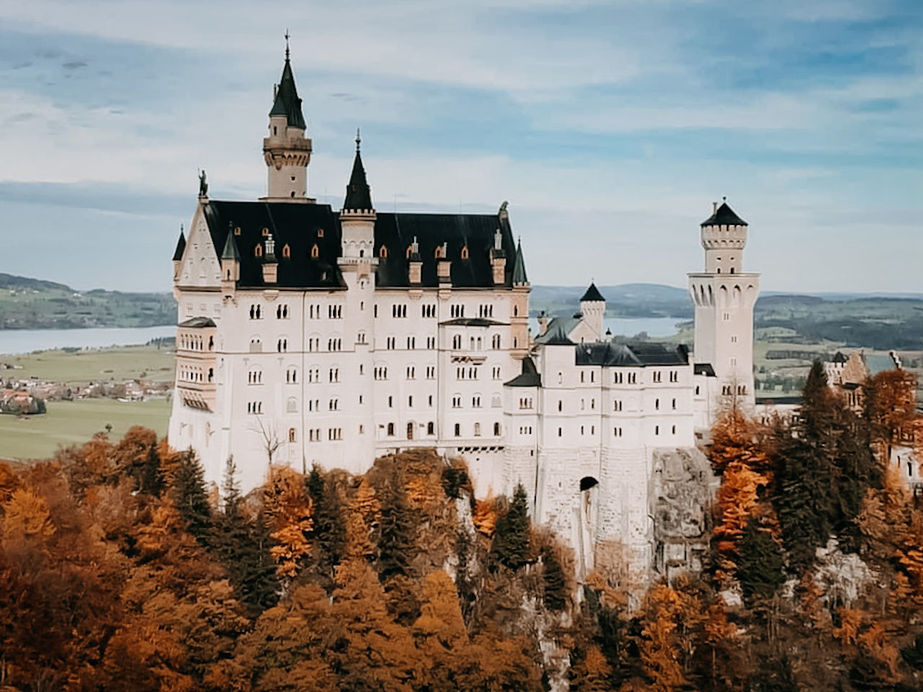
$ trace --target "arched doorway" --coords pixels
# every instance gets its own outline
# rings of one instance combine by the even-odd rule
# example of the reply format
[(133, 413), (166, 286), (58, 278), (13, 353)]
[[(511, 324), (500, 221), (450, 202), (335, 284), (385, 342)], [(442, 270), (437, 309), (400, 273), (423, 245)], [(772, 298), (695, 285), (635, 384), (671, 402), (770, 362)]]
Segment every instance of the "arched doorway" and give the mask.
[(593, 569), (594, 563), (595, 544), (598, 510), (598, 496), (599, 482), (595, 477), (585, 476), (579, 480), (579, 506), (577, 511), (579, 532), (579, 549), (578, 553), (580, 577), (584, 576)]

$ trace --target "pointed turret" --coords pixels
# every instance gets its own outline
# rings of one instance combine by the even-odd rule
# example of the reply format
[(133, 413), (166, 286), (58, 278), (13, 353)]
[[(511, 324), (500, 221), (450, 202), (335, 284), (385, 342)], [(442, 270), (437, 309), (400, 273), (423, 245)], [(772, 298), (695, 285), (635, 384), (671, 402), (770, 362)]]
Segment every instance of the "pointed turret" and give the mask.
[(184, 251), (186, 246), (186, 241), (183, 230), (182, 225), (181, 227), (173, 257), (173, 261), (181, 261), (183, 256)]
[(290, 62), (289, 50), (286, 46), (286, 56), (282, 73), (279, 84), (275, 87), (275, 97), (273, 105), (269, 113), (269, 117), (278, 116), (285, 116), (288, 126), (304, 130), (306, 129), (306, 123), (303, 115), (302, 102), (298, 95), (294, 77)]
[(521, 244), (521, 240), (518, 241), (514, 263), (512, 279), (514, 286), (524, 286), (529, 284), (525, 267)]
[(306, 124), (302, 109), (302, 102), (298, 95), (290, 59), (287, 35), (285, 60), (280, 81), (275, 87), (272, 107), (269, 113), (269, 136), (263, 139), (264, 160), (268, 168), (268, 191), (266, 199), (272, 201), (314, 202), (306, 197), (307, 179), (307, 168), (312, 150), (312, 140), (305, 136)]
[(357, 129), (355, 142), (356, 148), (352, 170), (346, 192), (343, 207), (340, 212), (341, 234), (341, 256), (339, 262), (343, 267), (361, 262), (365, 267), (362, 271), (366, 271), (369, 265), (377, 264), (378, 259), (373, 257), (374, 248), (375, 226), (377, 215), (373, 207), (370, 191), (360, 153), (361, 138)]
[(222, 254), (221, 259), (226, 260), (239, 261), (240, 258), (234, 237), (232, 229), (229, 230)]
[(179, 235), (173, 257), (174, 275), (174, 281), (178, 280), (179, 273), (184, 252), (186, 245), (186, 240), (184, 234), (182, 224), (181, 226)]
[(593, 339), (597, 341), (602, 340), (602, 335), (603, 320), (606, 308), (606, 304), (605, 299), (596, 287), (594, 282), (592, 282), (580, 300), (580, 311), (584, 319), (592, 332)]
[(361, 139), (357, 129), (355, 156), (343, 206), (343, 210), (355, 210), (360, 211), (373, 209), (370, 188), (368, 184), (360, 152)]
[(237, 281), (239, 281), (240, 273), (240, 258), (234, 236), (233, 224), (229, 223), (228, 231), (221, 258), (222, 288), (223, 295), (228, 296), (233, 296)]

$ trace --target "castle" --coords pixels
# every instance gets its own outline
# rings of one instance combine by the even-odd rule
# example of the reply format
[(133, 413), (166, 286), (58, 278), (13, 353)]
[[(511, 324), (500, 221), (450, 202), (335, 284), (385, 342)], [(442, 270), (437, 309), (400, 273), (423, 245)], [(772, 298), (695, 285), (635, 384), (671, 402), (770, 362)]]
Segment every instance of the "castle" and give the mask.
[(655, 550), (652, 496), (659, 454), (696, 448), (696, 432), (709, 426), (723, 397), (753, 405), (752, 322), (759, 276), (742, 270), (748, 225), (724, 203), (701, 225), (705, 271), (688, 275), (695, 310), (694, 358), (685, 347), (646, 342), (618, 343), (602, 332), (606, 299), (591, 284), (572, 319), (543, 320), (534, 339), (529, 331), (529, 284), (522, 246), (514, 240), (506, 202), (496, 214), (385, 213), (375, 208), (361, 157), (359, 136), (342, 210), (307, 197), (307, 171), (312, 149), (287, 49), (262, 148), (268, 171), (268, 194), (257, 201), (210, 200), (203, 175), (187, 239), (181, 231), (173, 260), (174, 293), (178, 303), (176, 387), (169, 429), (171, 446), (198, 452), (208, 481), (219, 483), (229, 456), (235, 459), (244, 491), (263, 482), (270, 464), (334, 467), (361, 474), (381, 454), (425, 446), (467, 460), (478, 495), (508, 494), (521, 482), (529, 493), (534, 521), (551, 526), (576, 549), (582, 569), (592, 566), (595, 546), (613, 540), (628, 548), (636, 565), (651, 565)]

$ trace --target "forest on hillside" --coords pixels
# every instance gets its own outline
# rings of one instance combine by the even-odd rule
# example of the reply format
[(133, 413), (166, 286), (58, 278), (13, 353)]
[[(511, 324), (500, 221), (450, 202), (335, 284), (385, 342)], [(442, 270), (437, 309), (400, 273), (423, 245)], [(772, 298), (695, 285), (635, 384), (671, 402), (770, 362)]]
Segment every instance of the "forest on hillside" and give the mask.
[(0, 689), (215, 690), (601, 690), (916, 690), (923, 682), (923, 510), (887, 462), (889, 445), (921, 427), (913, 402), (914, 382), (901, 371), (882, 373), (867, 383), (862, 411), (855, 412), (827, 385), (818, 363), (807, 380), (800, 417), (763, 426), (730, 409), (715, 426), (709, 452), (721, 483), (713, 508), (711, 553), (704, 571), (653, 582), (645, 591), (626, 581), (623, 569), (592, 573), (578, 588), (571, 552), (550, 533), (529, 523), (527, 493), (520, 487), (511, 498), (474, 498), (465, 465), (425, 450), (381, 458), (361, 477), (336, 470), (271, 468), (264, 486), (244, 497), (237, 489), (234, 459), (229, 461), (221, 493), (205, 486), (195, 454), (173, 450), (149, 430), (134, 427), (117, 443), (101, 434), (46, 461), (16, 468), (0, 464)]

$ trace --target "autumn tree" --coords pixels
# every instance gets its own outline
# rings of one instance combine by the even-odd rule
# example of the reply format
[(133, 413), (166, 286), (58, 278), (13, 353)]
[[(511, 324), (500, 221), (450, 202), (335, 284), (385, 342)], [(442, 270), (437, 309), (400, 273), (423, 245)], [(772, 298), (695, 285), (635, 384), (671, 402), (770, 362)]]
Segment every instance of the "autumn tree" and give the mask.
[(278, 574), (285, 584), (290, 583), (303, 567), (303, 561), (311, 552), (309, 536), (313, 526), (313, 503), (301, 475), (287, 467), (271, 469), (269, 479), (264, 489), (264, 510), (271, 523), (271, 535), (273, 542), (270, 552), (277, 564)]
[(118, 473), (133, 480), (138, 491), (153, 495), (159, 495), (165, 485), (161, 472), (156, 433), (149, 429), (139, 426), (132, 426), (115, 446), (112, 451), (112, 458)]

